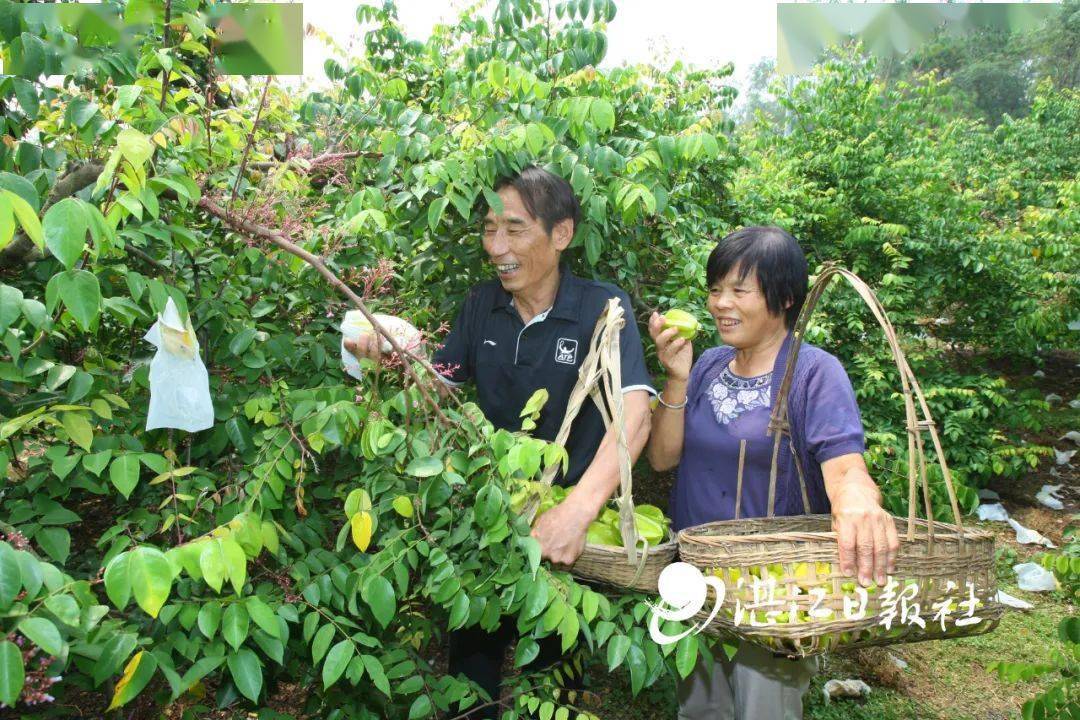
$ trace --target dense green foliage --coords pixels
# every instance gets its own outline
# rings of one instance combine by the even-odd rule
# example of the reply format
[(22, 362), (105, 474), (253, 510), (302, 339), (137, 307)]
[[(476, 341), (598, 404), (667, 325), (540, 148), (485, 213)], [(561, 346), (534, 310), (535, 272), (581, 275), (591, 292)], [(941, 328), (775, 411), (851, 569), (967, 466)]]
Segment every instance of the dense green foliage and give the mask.
[[(441, 648), (447, 629), (514, 618), (524, 638), (514, 656), (519, 667), (536, 655), (538, 638), (557, 633), (575, 663), (584, 652), (626, 669), (635, 693), (667, 672), (689, 672), (700, 648), (696, 637), (662, 649), (647, 638), (643, 597), (599, 592), (541, 564), (526, 524), (508, 511), (510, 494), (556, 452), (523, 434), (493, 431), (467, 402), (447, 401), (439, 418), (400, 366), (369, 373), (359, 387), (339, 369), (337, 324), (347, 303), (313, 268), (272, 244), (282, 236), (315, 255), (379, 311), (403, 314), (436, 339), (468, 285), (488, 276), (478, 233), (492, 182), (506, 170), (537, 161), (566, 176), (583, 201), (584, 217), (569, 258), (579, 272), (615, 282), (632, 294), (636, 316), (675, 305), (704, 315), (704, 259), (718, 236), (741, 224), (776, 222), (804, 240), (813, 265), (838, 260), (871, 281), (903, 331), (970, 509), (976, 485), (1035, 463), (1044, 449), (1018, 444), (1012, 433), (1034, 421), (1041, 399), (1015, 396), (1002, 381), (956, 362), (946, 347), (1010, 355), (1078, 343), (1066, 326), (1080, 299), (1075, 231), (1080, 214), (1080, 97), (1047, 81), (1026, 116), (990, 129), (953, 111), (947, 86), (931, 78), (887, 87), (857, 52), (839, 54), (781, 98), (793, 126), (731, 123), (729, 71), (640, 67), (598, 71), (615, 6), (608, 0), (559, 1), (551, 19), (531, 0), (502, 0), (491, 18), (472, 10), (422, 43), (404, 37), (391, 8), (360, 7), (357, 20), (371, 25), (365, 56), (326, 64), (334, 86), (301, 98), (258, 80), (245, 89), (207, 71), (210, 40), (194, 0), (173, 0), (168, 33), (153, 3), (130, 1), (127, 13), (150, 21), (133, 49), (93, 44), (89, 29), (29, 23), (0, 0), (0, 38), (11, 75), (0, 76), (0, 269), (0, 428), (4, 542), (0, 554), (0, 703), (59, 697), (34, 713), (102, 715), (109, 704), (151, 708), (175, 701), (193, 718), (212, 704), (259, 706), (283, 689), (300, 687), (299, 709), (330, 718), (423, 718), (464, 706), (476, 690), (445, 674)], [(857, 387), (872, 446), (870, 457), (894, 510), (904, 509), (893, 466), (903, 467), (900, 405), (876, 327), (854, 299), (840, 291), (829, 296), (811, 339), (844, 358)], [(211, 378), (216, 424), (204, 432), (146, 430), (149, 348), (141, 338), (170, 296), (192, 319)], [(581, 698), (558, 692), (563, 670), (517, 677), (508, 704), (563, 719)], [(87, 48), (77, 63), (62, 58), (78, 37)], [(61, 88), (42, 83), (43, 72), (65, 74)]]

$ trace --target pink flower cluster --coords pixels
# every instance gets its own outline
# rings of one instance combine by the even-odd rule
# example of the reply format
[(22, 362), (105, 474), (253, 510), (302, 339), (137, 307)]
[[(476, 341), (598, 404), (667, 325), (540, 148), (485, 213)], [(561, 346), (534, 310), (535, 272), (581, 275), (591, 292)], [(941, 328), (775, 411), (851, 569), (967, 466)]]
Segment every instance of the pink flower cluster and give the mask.
[[(62, 676), (47, 674), (48, 668), (52, 661), (51, 657), (40, 653), (39, 648), (32, 645), (26, 648), (27, 642), (20, 636), (16, 636), (13, 641), (20, 647), (23, 658), (23, 664), (26, 669), (24, 684), (18, 701), (29, 706), (54, 702), (56, 698), (48, 692), (54, 684), (62, 680)], [(6, 707), (1, 701), (0, 708)]]

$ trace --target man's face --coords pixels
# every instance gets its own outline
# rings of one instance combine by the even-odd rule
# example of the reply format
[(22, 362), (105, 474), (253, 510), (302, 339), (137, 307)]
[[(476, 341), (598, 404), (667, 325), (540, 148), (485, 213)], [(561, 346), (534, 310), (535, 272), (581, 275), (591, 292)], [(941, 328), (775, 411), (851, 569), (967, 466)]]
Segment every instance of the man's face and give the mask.
[(503, 204), (503, 212), (497, 215), (490, 208), (485, 219), (483, 246), (495, 268), (504, 289), (512, 293), (527, 289), (539, 283), (558, 266), (560, 251), (570, 243), (562, 239), (568, 232), (566, 226), (571, 226), (568, 234), (572, 235), (572, 221), (562, 221), (555, 226), (550, 234), (546, 232), (542, 220), (531, 216), (516, 189), (509, 185), (497, 192)]

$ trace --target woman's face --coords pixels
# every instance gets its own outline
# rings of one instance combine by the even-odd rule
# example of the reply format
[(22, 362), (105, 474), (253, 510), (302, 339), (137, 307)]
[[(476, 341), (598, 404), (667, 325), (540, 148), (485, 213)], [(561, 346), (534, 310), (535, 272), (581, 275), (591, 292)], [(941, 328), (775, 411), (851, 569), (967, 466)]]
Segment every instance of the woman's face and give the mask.
[(716, 281), (709, 289), (708, 309), (715, 322), (723, 342), (738, 349), (752, 347), (784, 330), (784, 314), (773, 314), (768, 311), (764, 294), (753, 271), (739, 281), (739, 266), (734, 266), (727, 276)]

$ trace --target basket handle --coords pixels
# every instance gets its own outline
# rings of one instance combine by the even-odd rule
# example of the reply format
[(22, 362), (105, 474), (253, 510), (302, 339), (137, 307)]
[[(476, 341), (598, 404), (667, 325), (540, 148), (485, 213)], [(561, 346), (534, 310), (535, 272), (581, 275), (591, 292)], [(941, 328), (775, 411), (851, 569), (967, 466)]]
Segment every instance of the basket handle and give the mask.
[[(808, 294), (794, 328), (783, 378), (774, 402), (768, 429), (774, 440), (770, 478), (768, 516), (773, 517), (778, 467), (778, 458), (781, 436), (790, 434), (788, 401), (800, 347), (811, 316), (819, 300), (834, 277), (844, 277), (869, 307), (883, 330), (901, 379), (908, 439), (908, 460), (909, 508), (907, 523), (907, 541), (914, 541), (917, 486), (922, 485), (923, 502), (928, 520), (928, 544), (932, 545), (934, 540), (933, 516), (922, 433), (926, 431), (930, 435), (938, 463), (941, 468), (960, 542), (964, 542), (964, 531), (957, 499), (940, 440), (923, 393), (899, 344), (896, 333), (880, 301), (868, 285), (855, 274), (832, 263), (826, 263)], [(804, 504), (806, 499), (804, 483)]]
[[(617, 500), (620, 518), (620, 532), (627, 554), (627, 563), (639, 562), (637, 550), (638, 537), (634, 521), (631, 465), (625, 431), (621, 375), (620, 332), (625, 323), (624, 311), (618, 298), (610, 298), (598, 319), (590, 343), (589, 351), (578, 371), (578, 378), (572, 391), (562, 423), (554, 442), (564, 448), (572, 424), (587, 397), (591, 397), (600, 412), (606, 428), (615, 426), (620, 475), (620, 494)], [(543, 486), (550, 487), (558, 470), (558, 463), (545, 466), (541, 479)], [(523, 512), (531, 523), (538, 506), (539, 498), (533, 497), (527, 504)], [(647, 546), (641, 553), (640, 562), (644, 562), (648, 552)], [(611, 409), (604, 401), (605, 394), (610, 399)]]

